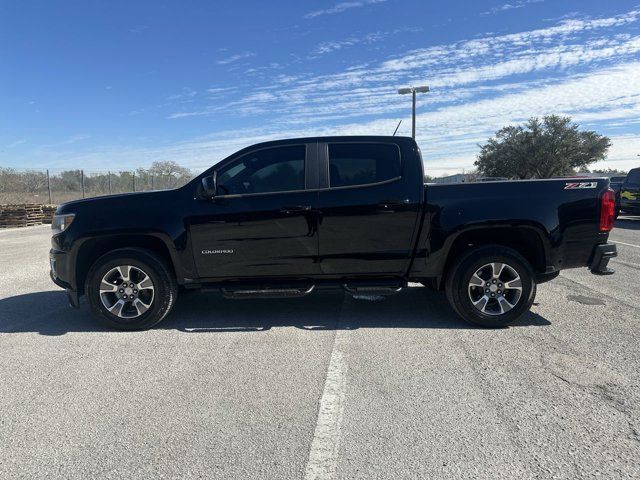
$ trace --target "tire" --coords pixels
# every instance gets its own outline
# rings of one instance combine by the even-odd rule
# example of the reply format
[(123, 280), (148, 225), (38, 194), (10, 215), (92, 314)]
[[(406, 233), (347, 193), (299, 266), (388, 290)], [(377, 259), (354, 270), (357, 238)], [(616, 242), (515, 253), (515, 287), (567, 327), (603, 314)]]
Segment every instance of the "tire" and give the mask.
[[(151, 328), (165, 318), (173, 306), (177, 297), (178, 289), (176, 280), (167, 264), (151, 252), (140, 249), (120, 249), (108, 253), (99, 258), (92, 266), (87, 275), (86, 288), (87, 298), (93, 314), (109, 327), (121, 330), (142, 330)], [(125, 275), (134, 287), (123, 289)]]
[[(529, 310), (534, 300), (536, 292), (535, 274), (529, 262), (516, 251), (507, 247), (495, 245), (476, 247), (458, 259), (447, 273), (445, 288), (448, 301), (457, 314), (468, 322), (485, 327), (504, 327), (513, 323)], [(496, 270), (501, 270), (500, 277), (493, 277)]]

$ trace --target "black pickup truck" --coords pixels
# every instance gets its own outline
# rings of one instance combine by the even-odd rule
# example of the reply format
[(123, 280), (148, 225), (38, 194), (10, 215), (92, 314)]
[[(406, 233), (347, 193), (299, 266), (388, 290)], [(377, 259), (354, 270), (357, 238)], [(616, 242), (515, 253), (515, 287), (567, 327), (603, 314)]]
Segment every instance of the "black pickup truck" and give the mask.
[(555, 278), (563, 268), (588, 267), (595, 274), (613, 273), (606, 264), (616, 253), (616, 246), (606, 242), (615, 217), (615, 199), (607, 178), (575, 181), (566, 179), (437, 185), (424, 183), (423, 164), (419, 147), (412, 138), (365, 136), (304, 138), (269, 142), (248, 147), (219, 162), (184, 186), (175, 190), (107, 196), (65, 203), (58, 208), (52, 225), (51, 274), (53, 282), (67, 290), (71, 305), (78, 308), (80, 295), (86, 295), (93, 312), (113, 328), (142, 329), (155, 325), (169, 313), (181, 289), (213, 289), (230, 298), (299, 297), (323, 288), (340, 288), (353, 295), (397, 293), (411, 281), (445, 292), (452, 307), (461, 317), (480, 326), (508, 326), (531, 308), (538, 284)]

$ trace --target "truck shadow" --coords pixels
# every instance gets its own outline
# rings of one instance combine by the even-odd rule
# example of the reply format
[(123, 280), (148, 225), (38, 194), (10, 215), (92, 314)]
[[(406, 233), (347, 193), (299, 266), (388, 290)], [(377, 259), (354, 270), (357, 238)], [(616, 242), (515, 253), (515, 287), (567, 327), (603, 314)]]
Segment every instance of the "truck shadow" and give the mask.
[[(376, 301), (355, 299), (339, 292), (319, 292), (300, 299), (274, 299), (228, 300), (215, 293), (190, 293), (181, 296), (169, 316), (154, 329), (158, 330), (176, 330), (186, 333), (253, 332), (266, 331), (274, 327), (292, 327), (307, 330), (319, 330), (383, 328), (477, 329), (462, 320), (452, 311), (443, 295), (423, 288), (409, 288), (399, 294)], [(118, 333), (103, 326), (92, 316), (84, 298), (78, 311), (67, 306), (65, 294), (61, 291), (44, 291), (0, 299), (0, 333), (25, 333), (34, 332), (44, 335), (56, 336), (74, 332), (99, 332)], [(528, 312), (513, 327), (534, 326), (549, 326), (550, 322), (536, 313)]]

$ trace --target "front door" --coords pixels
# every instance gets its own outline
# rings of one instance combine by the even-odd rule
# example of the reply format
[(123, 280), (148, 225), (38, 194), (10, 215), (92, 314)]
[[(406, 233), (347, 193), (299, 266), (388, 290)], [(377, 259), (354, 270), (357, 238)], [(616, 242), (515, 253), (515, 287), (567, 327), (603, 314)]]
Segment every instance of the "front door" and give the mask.
[(198, 215), (192, 217), (191, 226), (193, 250), (198, 274), (202, 278), (224, 277), (228, 279), (239, 279), (286, 276), (311, 276), (320, 272), (317, 261), (318, 251), (317, 218), (316, 213), (318, 193), (308, 189), (311, 167), (307, 151), (315, 152), (315, 144), (287, 145), (259, 149), (227, 162), (217, 170), (217, 194), (213, 200), (200, 202)]

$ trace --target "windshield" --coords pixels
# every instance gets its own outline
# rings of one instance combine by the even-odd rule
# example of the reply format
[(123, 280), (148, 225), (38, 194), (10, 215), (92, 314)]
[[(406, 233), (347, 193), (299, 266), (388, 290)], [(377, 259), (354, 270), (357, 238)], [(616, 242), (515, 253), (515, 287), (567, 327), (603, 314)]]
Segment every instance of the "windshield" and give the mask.
[(630, 171), (626, 179), (626, 184), (630, 185), (631, 186), (636, 186), (640, 185), (640, 168), (638, 168)]

